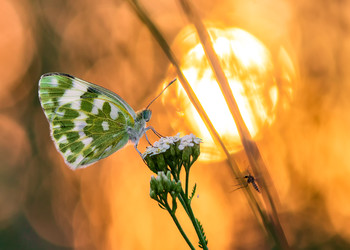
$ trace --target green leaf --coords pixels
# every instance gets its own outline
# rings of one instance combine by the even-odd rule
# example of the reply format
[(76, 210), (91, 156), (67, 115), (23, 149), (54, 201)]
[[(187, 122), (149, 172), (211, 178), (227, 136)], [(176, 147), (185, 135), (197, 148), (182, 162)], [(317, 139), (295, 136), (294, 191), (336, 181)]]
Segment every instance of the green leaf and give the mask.
[(189, 198), (189, 202), (190, 204), (192, 200), (195, 195), (197, 185), (195, 184), (192, 190), (192, 192)]
[(162, 204), (158, 202), (158, 206), (162, 209), (166, 210), (166, 209)]
[[(206, 243), (206, 245), (208, 245), (208, 241), (204, 231), (204, 229), (199, 220), (196, 218), (197, 224), (199, 225), (201, 233), (202, 234), (204, 239)], [(198, 246), (203, 249), (204, 247), (199, 240)]]

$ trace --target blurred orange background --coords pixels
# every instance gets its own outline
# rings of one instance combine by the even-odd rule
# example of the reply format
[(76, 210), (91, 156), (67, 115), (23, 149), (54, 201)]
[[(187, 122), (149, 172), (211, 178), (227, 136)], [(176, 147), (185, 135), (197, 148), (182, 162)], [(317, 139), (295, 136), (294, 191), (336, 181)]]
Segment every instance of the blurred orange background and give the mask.
[[(64, 72), (110, 89), (122, 97), (136, 110), (143, 109), (159, 91), (166, 80), (176, 77), (169, 72), (170, 64), (154, 39), (126, 2), (118, 0), (86, 1), (55, 1), (1, 0), (0, 6), (0, 249), (188, 249), (168, 214), (149, 198), (149, 181), (152, 174), (144, 164), (133, 147), (128, 146), (109, 157), (83, 170), (71, 171), (65, 164), (50, 138), (48, 123), (38, 101), (38, 80), (44, 72)], [(193, 3), (203, 19), (218, 23), (222, 26), (239, 28), (255, 35), (272, 53), (283, 46), (293, 62), (297, 77), (293, 86), (293, 98), (284, 111), (279, 113), (273, 123), (260, 134), (258, 143), (279, 195), (280, 218), (288, 240), (293, 249), (350, 249), (350, 198), (349, 194), (350, 154), (350, 100), (350, 1), (282, 1), (224, 0), (220, 1), (198, 0)], [(227, 168), (225, 160), (196, 162), (192, 168), (191, 183), (197, 183), (197, 195), (193, 201), (193, 209), (206, 231), (210, 249), (268, 249), (269, 245), (261, 228), (240, 191), (232, 192), (235, 181)], [(141, 1), (170, 44), (188, 23), (177, 1)], [(176, 125), (176, 114), (165, 98), (152, 104), (153, 116), (149, 123), (164, 135), (174, 135), (179, 131), (190, 131), (190, 124)], [(196, 235), (183, 211), (179, 211), (179, 218), (193, 243), (197, 242)], [(140, 146), (141, 152), (147, 144), (142, 140)], [(158, 139), (150, 134), (151, 141)]]

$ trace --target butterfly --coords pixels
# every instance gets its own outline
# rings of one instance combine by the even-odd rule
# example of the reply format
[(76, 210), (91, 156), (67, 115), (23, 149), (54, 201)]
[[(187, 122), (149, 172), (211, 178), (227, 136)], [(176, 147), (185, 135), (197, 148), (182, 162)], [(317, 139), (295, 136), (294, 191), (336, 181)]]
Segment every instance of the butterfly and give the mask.
[[(80, 168), (86, 167), (108, 156), (122, 148), (130, 141), (133, 143), (136, 150), (142, 156), (140, 152), (137, 148), (140, 138), (145, 134), (148, 142), (146, 131), (150, 129), (156, 134), (159, 135), (152, 126), (146, 127), (146, 123), (150, 120), (152, 113), (148, 107), (160, 94), (148, 105), (146, 109), (136, 112), (121, 97), (109, 90), (102, 87), (67, 74), (61, 73), (48, 73), (41, 76), (39, 83), (39, 97), (41, 105), (49, 123), (51, 136), (57, 149), (62, 155), (67, 165), (74, 170)], [(175, 78), (167, 87), (176, 80)]]

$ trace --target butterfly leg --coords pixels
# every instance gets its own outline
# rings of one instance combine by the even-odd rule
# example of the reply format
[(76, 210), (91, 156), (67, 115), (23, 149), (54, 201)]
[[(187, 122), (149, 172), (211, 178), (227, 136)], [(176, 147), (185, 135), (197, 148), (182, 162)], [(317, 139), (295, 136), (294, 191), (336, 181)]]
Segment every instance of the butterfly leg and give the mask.
[(142, 154), (138, 149), (138, 147), (137, 149), (138, 144), (134, 144), (134, 147), (135, 149), (138, 153), (142, 159), (145, 164), (147, 165), (147, 163), (144, 158)]
[(149, 140), (146, 132), (144, 133), (145, 135), (145, 137), (150, 146), (154, 146), (153, 145)]
[(155, 134), (160, 138), (163, 137), (165, 136), (163, 136), (159, 133), (151, 126), (150, 126), (146, 128), (145, 131), (150, 130), (152, 130), (154, 133)]
[(135, 144), (134, 143), (134, 147), (138, 153), (141, 157), (142, 159), (143, 157), (141, 153), (138, 149), (137, 146), (139, 145)]

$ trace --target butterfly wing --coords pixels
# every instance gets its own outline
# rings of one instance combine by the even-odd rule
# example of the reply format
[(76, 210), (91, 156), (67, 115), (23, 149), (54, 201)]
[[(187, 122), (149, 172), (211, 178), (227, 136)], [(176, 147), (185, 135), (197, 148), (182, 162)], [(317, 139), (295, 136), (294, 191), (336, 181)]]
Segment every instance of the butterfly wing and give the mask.
[(123, 147), (128, 142), (129, 138), (127, 131), (128, 126), (133, 128), (136, 115), (133, 109), (120, 97), (114, 93), (100, 86), (90, 83), (69, 75), (60, 73), (49, 73), (43, 75), (39, 82), (39, 96), (42, 107), (50, 125), (51, 135), (57, 149), (63, 156), (67, 164), (73, 169), (85, 167), (99, 160), (108, 156)]

